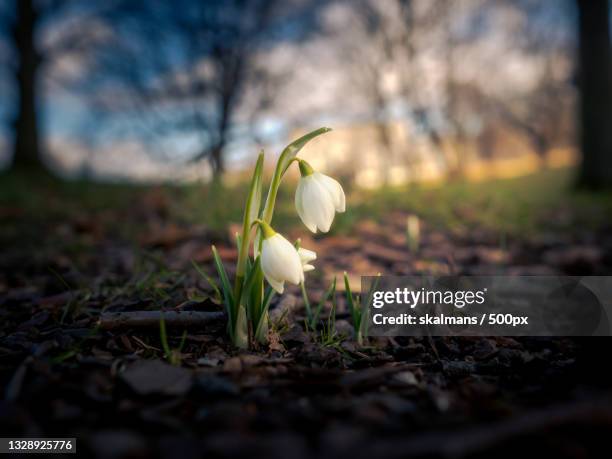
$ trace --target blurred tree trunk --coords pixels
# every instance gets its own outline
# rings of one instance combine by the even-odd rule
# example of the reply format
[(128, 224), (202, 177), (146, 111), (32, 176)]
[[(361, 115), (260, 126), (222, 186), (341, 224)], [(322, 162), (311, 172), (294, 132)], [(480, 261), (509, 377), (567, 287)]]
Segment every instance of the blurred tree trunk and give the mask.
[(209, 156), (209, 160), (212, 168), (213, 178), (219, 178), (225, 171), (225, 158), (224, 154), (227, 142), (227, 135), (230, 123), (229, 114), (230, 114), (229, 107), (229, 103), (223, 102), (221, 108), (221, 118), (217, 130), (217, 140), (205, 154)]
[(580, 115), (582, 162), (579, 179), (580, 186), (594, 189), (608, 187), (612, 187), (612, 110), (612, 82), (609, 19), (609, 0), (577, 0), (578, 12), (580, 90), (581, 100)]
[(38, 123), (36, 106), (37, 96), (37, 77), (41, 59), (36, 49), (35, 40), (35, 32), (38, 16), (32, 0), (18, 0), (17, 5), (17, 11), (16, 22), (13, 29), (13, 37), (18, 59), (15, 76), (18, 88), (18, 105), (14, 125), (15, 134), (13, 164), (15, 168), (31, 170), (36, 169), (43, 169), (40, 155)]
[(227, 136), (230, 125), (230, 119), (233, 108), (233, 104), (239, 85), (235, 82), (228, 84), (228, 78), (224, 77), (223, 82), (223, 88), (220, 99), (220, 118), (217, 130), (217, 140), (211, 151), (211, 160), (214, 176), (221, 176), (225, 171), (225, 159), (224, 154), (227, 142)]

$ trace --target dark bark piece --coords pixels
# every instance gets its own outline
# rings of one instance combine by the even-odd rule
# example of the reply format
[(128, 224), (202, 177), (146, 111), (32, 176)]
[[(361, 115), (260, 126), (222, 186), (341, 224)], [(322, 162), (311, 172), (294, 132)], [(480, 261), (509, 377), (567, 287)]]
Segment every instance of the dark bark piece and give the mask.
[(98, 322), (99, 326), (103, 329), (108, 330), (123, 328), (154, 328), (159, 326), (162, 316), (167, 327), (201, 327), (224, 319), (226, 315), (222, 312), (177, 311), (169, 311), (165, 312), (157, 311), (134, 311), (129, 312), (103, 313)]
[(581, 104), (580, 109), (581, 143), (583, 157), (579, 180), (581, 186), (595, 189), (612, 187), (612, 130), (609, 125), (612, 115), (612, 80), (608, 0), (577, 0), (578, 15), (580, 86)]

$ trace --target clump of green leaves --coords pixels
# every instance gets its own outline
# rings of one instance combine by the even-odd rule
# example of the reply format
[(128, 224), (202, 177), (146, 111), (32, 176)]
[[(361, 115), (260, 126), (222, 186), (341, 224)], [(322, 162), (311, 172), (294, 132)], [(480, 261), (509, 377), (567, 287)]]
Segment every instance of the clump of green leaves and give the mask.
[[(273, 217), (276, 200), (282, 178), (300, 150), (313, 138), (330, 131), (330, 128), (320, 128), (305, 135), (288, 145), (283, 151), (278, 160), (265, 201), (262, 206), (264, 153), (259, 153), (251, 181), (245, 207), (241, 234), (237, 236), (238, 256), (234, 281), (231, 282), (216, 248), (212, 248), (216, 269), (219, 276), (222, 296), (228, 318), (228, 333), (232, 341), (237, 347), (246, 348), (252, 343), (268, 343), (269, 318), (268, 311), (274, 292), (270, 285), (265, 286), (260, 257), (263, 238), (262, 227), (270, 225)], [(259, 224), (254, 234), (251, 234), (255, 224)]]

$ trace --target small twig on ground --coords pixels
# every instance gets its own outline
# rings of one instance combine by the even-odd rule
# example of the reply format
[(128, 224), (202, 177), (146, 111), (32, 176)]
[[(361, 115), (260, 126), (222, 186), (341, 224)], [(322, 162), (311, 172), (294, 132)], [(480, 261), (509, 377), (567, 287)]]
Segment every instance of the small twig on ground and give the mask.
[[(136, 327), (141, 328), (158, 328), (162, 315), (162, 311), (133, 311), (131, 312), (123, 312), (103, 313), (100, 318), (98, 323), (101, 328), (107, 330), (122, 328)], [(177, 311), (164, 311), (163, 316), (165, 323), (168, 327), (200, 327), (224, 319), (226, 315), (222, 312)]]

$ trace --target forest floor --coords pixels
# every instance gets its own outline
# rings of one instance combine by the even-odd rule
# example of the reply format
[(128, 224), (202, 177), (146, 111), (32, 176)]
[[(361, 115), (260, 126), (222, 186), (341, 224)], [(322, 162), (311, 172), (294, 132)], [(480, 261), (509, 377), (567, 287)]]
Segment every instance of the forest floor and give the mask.
[[(331, 306), (326, 303), (321, 328), (313, 334), (304, 330), (304, 304), (297, 288), (291, 287), (271, 304), (273, 344), (255, 351), (237, 351), (228, 343), (222, 319), (201, 329), (169, 329), (165, 339), (159, 328), (102, 330), (98, 323), (102, 312), (147, 311), (222, 311), (217, 296), (195, 266), (214, 278), (210, 245), (216, 244), (230, 273), (237, 254), (232, 237), (240, 220), (244, 186), (148, 186), (104, 185), (4, 175), (0, 179), (0, 379), (4, 391), (0, 405), (0, 431), (4, 437), (76, 437), (79, 452), (98, 457), (368, 457), (513, 457), (525, 451), (545, 457), (600, 457), (612, 428), (612, 382), (605, 353), (610, 339), (530, 338), (377, 338), (360, 347), (355, 343), (342, 289), (336, 294), (336, 333), (322, 332)], [(517, 179), (473, 184), (456, 183), (443, 187), (409, 187), (370, 191), (351, 190), (347, 201), (348, 213), (339, 215), (333, 233), (312, 237), (293, 216), (291, 186), (282, 190), (276, 225), (320, 255), (308, 283), (315, 303), (332, 279), (346, 271), (356, 288), (362, 274), (541, 274), (608, 275), (612, 272), (612, 194), (569, 193), (570, 171), (553, 171)], [(420, 248), (409, 250), (406, 238), (406, 219), (411, 213), (421, 217)]]

